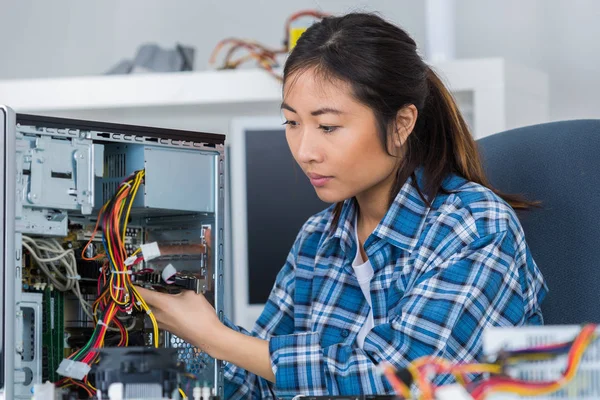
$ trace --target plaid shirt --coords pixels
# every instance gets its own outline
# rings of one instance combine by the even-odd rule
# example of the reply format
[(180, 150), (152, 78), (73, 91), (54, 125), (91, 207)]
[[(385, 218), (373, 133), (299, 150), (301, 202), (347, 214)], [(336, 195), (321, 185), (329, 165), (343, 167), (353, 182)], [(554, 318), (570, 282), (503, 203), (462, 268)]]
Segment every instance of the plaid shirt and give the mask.
[[(507, 326), (542, 323), (540, 303), (548, 290), (526, 244), (523, 231), (513, 209), (488, 189), (457, 176), (450, 176), (442, 183), (446, 193), (440, 193), (429, 208), (415, 189), (422, 176), (418, 169), (415, 180), (411, 178), (404, 184), (384, 218), (363, 245), (375, 272), (371, 282), (371, 296), (374, 327), (367, 335), (362, 349), (356, 345), (356, 338), (369, 313), (369, 307), (351, 266), (357, 247), (354, 236), (354, 219), (357, 209), (355, 200), (345, 200), (337, 227), (332, 226), (332, 207), (310, 218), (302, 228), (276, 281), (267, 303), (252, 332), (243, 332), (268, 340), (272, 366), (276, 379), (275, 385), (230, 363), (225, 368), (225, 399), (288, 398), (298, 394), (315, 395), (393, 393), (392, 388), (378, 372), (376, 365), (386, 361), (401, 369), (420, 356), (435, 355), (458, 361), (472, 361), (482, 353), (482, 331), (488, 326)], [(228, 322), (233, 329), (244, 331)]]

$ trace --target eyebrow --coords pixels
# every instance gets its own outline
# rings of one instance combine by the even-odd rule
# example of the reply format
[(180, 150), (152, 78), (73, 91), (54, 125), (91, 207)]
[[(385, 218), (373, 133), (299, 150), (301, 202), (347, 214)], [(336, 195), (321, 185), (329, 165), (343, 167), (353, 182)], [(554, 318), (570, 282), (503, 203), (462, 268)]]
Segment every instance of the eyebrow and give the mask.
[[(328, 107), (325, 107), (311, 112), (312, 117), (313, 116), (317, 116), (329, 113), (338, 115), (343, 114), (345, 113), (337, 109)], [(281, 105), (281, 109), (285, 109), (294, 113), (297, 113), (297, 111), (291, 107), (291, 106), (284, 102)]]

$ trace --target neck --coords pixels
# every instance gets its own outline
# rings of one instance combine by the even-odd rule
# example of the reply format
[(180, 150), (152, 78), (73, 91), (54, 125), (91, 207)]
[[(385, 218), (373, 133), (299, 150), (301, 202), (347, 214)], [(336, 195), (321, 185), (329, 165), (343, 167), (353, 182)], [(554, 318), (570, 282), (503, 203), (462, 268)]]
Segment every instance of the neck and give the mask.
[(396, 174), (392, 174), (382, 182), (362, 193), (355, 196), (358, 204), (358, 227), (359, 231), (366, 233), (370, 235), (384, 217), (389, 208), (389, 203), (390, 193)]

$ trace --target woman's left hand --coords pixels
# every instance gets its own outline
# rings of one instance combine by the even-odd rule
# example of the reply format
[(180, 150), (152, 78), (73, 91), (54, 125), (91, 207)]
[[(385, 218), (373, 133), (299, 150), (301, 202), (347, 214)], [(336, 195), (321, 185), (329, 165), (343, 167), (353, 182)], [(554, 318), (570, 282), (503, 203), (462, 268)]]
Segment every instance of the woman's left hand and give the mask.
[(185, 291), (179, 294), (172, 295), (138, 287), (136, 288), (143, 299), (148, 303), (158, 322), (160, 328), (169, 331), (187, 342), (198, 347), (215, 358), (213, 343), (219, 338), (221, 332), (226, 328), (217, 317), (215, 310), (202, 294), (197, 294), (191, 291)]

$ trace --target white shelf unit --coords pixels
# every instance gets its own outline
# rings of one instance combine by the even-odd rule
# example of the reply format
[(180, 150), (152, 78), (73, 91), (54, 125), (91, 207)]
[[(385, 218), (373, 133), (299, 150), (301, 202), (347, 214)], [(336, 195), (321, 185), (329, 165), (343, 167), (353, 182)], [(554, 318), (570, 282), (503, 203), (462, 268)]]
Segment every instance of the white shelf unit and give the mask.
[[(224, 133), (228, 132), (231, 118), (248, 115), (278, 116), (281, 97), (281, 85), (263, 70), (247, 69), (243, 70), (191, 72), (158, 74), (78, 77), (0, 81), (0, 103), (14, 108), (17, 112), (166, 127)], [(548, 121), (548, 81), (545, 73), (508, 62), (499, 58), (485, 59), (467, 59), (440, 63), (433, 66), (455, 95), (477, 139), (500, 131), (525, 125)]]

